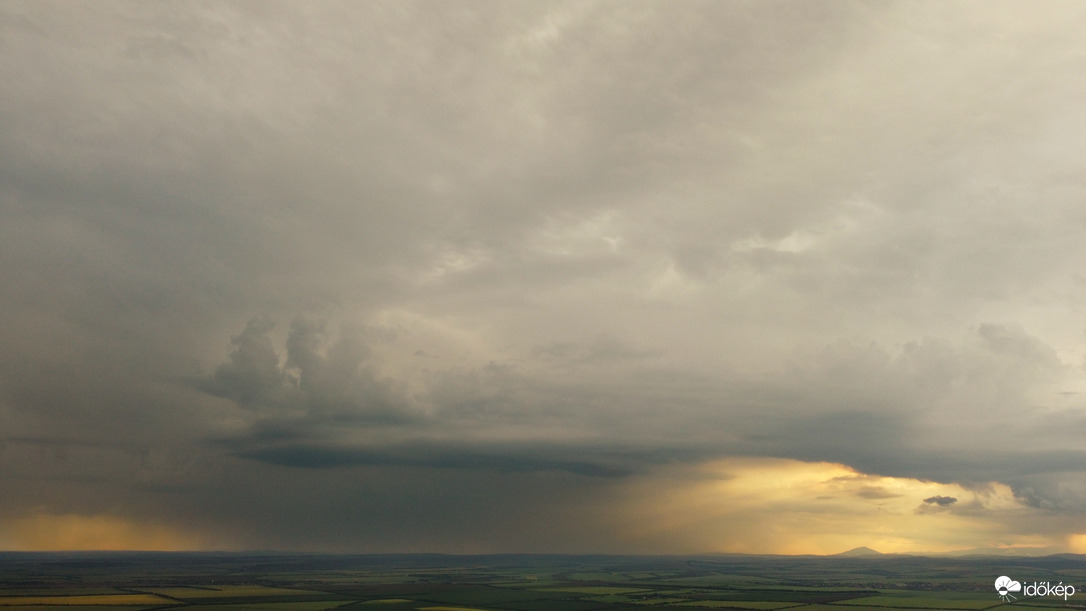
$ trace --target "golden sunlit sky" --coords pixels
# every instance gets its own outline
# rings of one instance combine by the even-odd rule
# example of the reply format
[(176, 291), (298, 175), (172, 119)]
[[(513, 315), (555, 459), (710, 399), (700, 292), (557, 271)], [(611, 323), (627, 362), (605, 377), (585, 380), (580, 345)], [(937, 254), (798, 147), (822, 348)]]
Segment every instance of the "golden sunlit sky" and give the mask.
[(1086, 138), (1086, 3), (772, 1), (670, 2), (70, 2), (8, 0), (0, 9), (0, 550), (283, 550), (347, 552), (837, 553), (864, 545), (882, 552), (1086, 552), (1086, 182), (1079, 165)]

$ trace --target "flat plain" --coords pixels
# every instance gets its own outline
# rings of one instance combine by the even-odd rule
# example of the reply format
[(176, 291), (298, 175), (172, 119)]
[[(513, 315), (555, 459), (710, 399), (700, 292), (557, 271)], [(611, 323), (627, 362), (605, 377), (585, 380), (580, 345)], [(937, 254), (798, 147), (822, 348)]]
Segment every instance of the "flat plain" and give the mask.
[[(309, 611), (352, 608), (361, 611), (506, 611), (715, 610), (719, 609), (833, 611), (924, 609), (975, 610), (1011, 607), (1026, 609), (1086, 608), (1086, 556), (1060, 555), (1035, 558), (980, 556), (950, 558), (901, 555), (845, 556), (761, 556), (749, 555), (637, 556), (498, 555), (463, 556), (430, 554), (348, 555), (254, 553), (54, 553), (0, 552), (0, 611), (19, 609), (108, 610), (190, 609), (194, 611), (245, 611), (255, 609)], [(1014, 599), (1002, 600), (992, 585), (1001, 574), (1022, 582), (1073, 585), (1077, 592), (1072, 596), (1025, 596), (1019, 591)]]

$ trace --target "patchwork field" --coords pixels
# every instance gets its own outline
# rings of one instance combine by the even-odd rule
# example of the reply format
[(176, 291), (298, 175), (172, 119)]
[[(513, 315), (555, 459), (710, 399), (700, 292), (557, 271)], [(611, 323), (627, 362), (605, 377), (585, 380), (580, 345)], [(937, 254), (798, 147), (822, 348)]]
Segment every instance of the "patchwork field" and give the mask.
[(168, 599), (163, 598), (149, 594), (119, 594), (80, 595), (24, 596), (0, 596), (0, 606), (11, 607), (24, 607), (61, 606), (68, 608), (82, 606), (136, 606), (163, 605), (169, 603)]
[[(385, 611), (622, 611), (717, 609), (831, 611), (929, 609), (968, 611), (1009, 607), (1025, 609), (1086, 608), (1086, 583), (1076, 583), (1086, 575), (1086, 556), (1065, 555), (1042, 558), (928, 558), (907, 556), (841, 557), (721, 556), (673, 557), (575, 556), (470, 556), (402, 555), (366, 556), (135, 553), (83, 554), (0, 553), (0, 609), (131, 611), (158, 609), (190, 609), (196, 611), (322, 611), (330, 609)], [(1070, 584), (1081, 590), (1067, 600), (1052, 596), (1001, 600), (992, 585), (996, 576), (1007, 574), (1019, 580)]]

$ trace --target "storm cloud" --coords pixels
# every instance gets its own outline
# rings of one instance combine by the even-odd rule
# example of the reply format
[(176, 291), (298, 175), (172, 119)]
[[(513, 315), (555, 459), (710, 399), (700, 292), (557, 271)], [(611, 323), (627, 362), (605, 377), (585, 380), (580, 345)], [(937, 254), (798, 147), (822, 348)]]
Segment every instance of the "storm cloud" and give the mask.
[[(1076, 3), (733, 2), (202, 4), (8, 2), (0, 7), (0, 346), (0, 517), (0, 548), (64, 547), (45, 531), (109, 530), (124, 547), (306, 549), (376, 551), (835, 552), (864, 545), (887, 552), (1010, 546), (1083, 551), (1086, 510), (1086, 240), (1079, 150), (1086, 137), (1085, 7)], [(861, 526), (892, 514), (900, 527), (892, 541)]]

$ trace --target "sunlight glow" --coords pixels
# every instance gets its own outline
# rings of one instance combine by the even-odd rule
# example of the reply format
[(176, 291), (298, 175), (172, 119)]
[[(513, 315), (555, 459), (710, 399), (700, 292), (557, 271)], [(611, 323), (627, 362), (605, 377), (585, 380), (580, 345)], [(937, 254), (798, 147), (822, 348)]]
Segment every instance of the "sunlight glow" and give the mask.
[(968, 488), (958, 485), (865, 474), (840, 464), (810, 463), (779, 459), (727, 459), (691, 468), (676, 467), (631, 485), (624, 492), (627, 540), (637, 548), (668, 545), (676, 553), (720, 552), (798, 554), (833, 554), (864, 546), (888, 553), (944, 552), (983, 547), (996, 547), (1026, 543), (998, 527), (1009, 515), (1031, 511), (1016, 500), (1008, 486), (994, 483)]
[(140, 523), (109, 515), (67, 515), (40, 514), (8, 521), (0, 537), (11, 545), (7, 549), (18, 551), (84, 551), (95, 550), (106, 551), (129, 550), (154, 551), (179, 551), (205, 549), (221, 549), (221, 542), (216, 546), (205, 537), (180, 532), (170, 527), (158, 524)]

